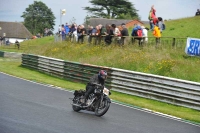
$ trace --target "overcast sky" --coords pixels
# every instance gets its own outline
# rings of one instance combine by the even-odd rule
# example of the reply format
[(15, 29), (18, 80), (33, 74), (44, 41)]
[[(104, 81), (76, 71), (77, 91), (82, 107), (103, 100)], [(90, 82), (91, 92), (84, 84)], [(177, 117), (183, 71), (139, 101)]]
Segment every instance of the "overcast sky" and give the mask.
[[(151, 6), (154, 5), (157, 11), (156, 13), (157, 17), (161, 17), (164, 19), (175, 19), (194, 16), (198, 8), (199, 10), (200, 8), (200, 0), (128, 0), (133, 3), (135, 8), (138, 10), (138, 13), (141, 18), (142, 21), (147, 21), (148, 19), (148, 14)], [(70, 22), (74, 16), (75, 19), (77, 24), (82, 24), (87, 13), (83, 8), (83, 7), (90, 6), (89, 0), (40, 0), (44, 3), (50, 8), (51, 8), (56, 18), (55, 23), (56, 24), (54, 28), (57, 32), (57, 28), (60, 23), (60, 10), (62, 9), (66, 9), (66, 15), (62, 17), (62, 23)], [(0, 21), (15, 22), (20, 22), (24, 19), (20, 17), (27, 7), (31, 4), (33, 4), (34, 0), (0, 0)]]

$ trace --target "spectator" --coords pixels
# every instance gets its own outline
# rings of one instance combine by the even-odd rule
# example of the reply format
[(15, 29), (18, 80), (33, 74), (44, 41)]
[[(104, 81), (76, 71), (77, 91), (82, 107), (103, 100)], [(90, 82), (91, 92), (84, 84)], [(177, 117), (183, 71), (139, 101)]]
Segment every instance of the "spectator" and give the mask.
[(142, 30), (140, 25), (139, 24), (135, 24), (133, 29), (131, 35), (133, 38), (132, 39), (132, 43), (135, 43), (135, 40), (138, 40), (139, 47), (142, 43), (142, 38), (143, 34), (142, 36)]
[(69, 27), (67, 22), (65, 26), (64, 25), (65, 31), (66, 39), (67, 37), (69, 34), (68, 35), (69, 31)]
[(96, 36), (96, 40), (95, 44), (100, 44), (101, 43), (101, 39), (105, 37), (102, 37), (106, 35), (106, 29), (101, 23), (100, 25), (99, 23), (97, 32)]
[(0, 47), (2, 45), (2, 41), (3, 39), (0, 35)]
[(99, 26), (100, 32), (101, 37), (102, 35), (106, 35), (106, 28), (102, 25), (100, 24)]
[(111, 25), (106, 25), (106, 35), (105, 40), (106, 44), (111, 44), (112, 42), (112, 36), (114, 35), (113, 32)]
[(44, 30), (44, 36), (47, 36), (48, 30), (46, 27)]
[(10, 45), (10, 43), (9, 39), (7, 40), (6, 41), (6, 45)]
[(121, 26), (122, 27), (121, 36), (122, 36), (121, 41), (122, 45), (126, 44), (126, 39), (127, 41), (126, 37), (123, 36), (129, 36), (128, 29), (126, 27), (125, 23), (122, 23)]
[(20, 45), (20, 44), (17, 39), (15, 42), (15, 44), (18, 48), (19, 51)]
[(69, 27), (69, 33), (68, 31), (69, 41), (71, 41), (72, 35), (72, 31), (71, 33), (72, 27), (72, 25), (67, 26)]
[(121, 44), (121, 33), (119, 29), (117, 28), (115, 24), (112, 24), (111, 26), (113, 30), (113, 33), (116, 38), (117, 43), (120, 44)]
[(59, 25), (58, 29), (58, 33), (61, 34), (61, 25)]
[(62, 41), (66, 40), (66, 31), (63, 23), (61, 30), (62, 40)]
[(146, 28), (143, 26), (141, 26), (143, 34), (143, 38), (144, 36), (143, 41), (145, 43), (149, 42), (148, 41), (148, 28)]
[(36, 36), (37, 38), (41, 38), (41, 36), (39, 32)]
[(164, 29), (163, 26), (164, 22), (163, 24), (163, 19), (160, 17), (158, 17), (158, 26), (160, 29), (161, 34), (163, 29)]
[(134, 27), (131, 34), (133, 36), (138, 36), (137, 33), (138, 30), (141, 29), (140, 25), (138, 24), (134, 24)]
[(160, 31), (160, 27), (159, 29), (158, 25), (155, 25), (154, 27), (153, 34), (156, 39), (156, 48), (160, 42), (161, 32)]
[(77, 32), (77, 27), (75, 23), (73, 24), (72, 24), (70, 32), (71, 32), (73, 40), (75, 39), (77, 43), (78, 39)]
[(93, 36), (95, 36), (96, 30), (93, 26), (90, 26), (88, 32), (88, 37), (89, 35), (88, 40), (89, 45), (90, 44), (92, 40)]
[(96, 34), (94, 35), (99, 36), (100, 34), (100, 29), (98, 24), (96, 27)]
[(84, 42), (84, 38), (86, 31), (85, 27), (84, 26), (84, 25), (79, 25), (79, 27), (77, 31), (78, 37), (78, 44), (80, 40), (82, 44)]
[(198, 8), (197, 11), (195, 15), (196, 16), (200, 16), (200, 10)]
[(67, 22), (65, 26), (64, 25), (65, 30), (65, 34), (68, 35), (69, 31), (69, 27)]
[(154, 6), (153, 4), (149, 13), (149, 18), (150, 30), (153, 30), (154, 26), (155, 25), (157, 20), (155, 12), (156, 12), (156, 11), (154, 7)]
[(37, 39), (37, 36), (33, 36), (32, 39)]

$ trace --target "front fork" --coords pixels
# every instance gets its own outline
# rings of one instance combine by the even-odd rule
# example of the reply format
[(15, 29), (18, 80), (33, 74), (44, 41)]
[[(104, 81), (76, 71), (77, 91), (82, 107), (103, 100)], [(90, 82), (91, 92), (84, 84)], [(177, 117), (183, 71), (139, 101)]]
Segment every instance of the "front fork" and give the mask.
[(101, 99), (99, 101), (101, 102), (98, 102), (97, 106), (96, 106), (98, 110), (103, 101), (104, 95), (105, 94), (101, 95)]

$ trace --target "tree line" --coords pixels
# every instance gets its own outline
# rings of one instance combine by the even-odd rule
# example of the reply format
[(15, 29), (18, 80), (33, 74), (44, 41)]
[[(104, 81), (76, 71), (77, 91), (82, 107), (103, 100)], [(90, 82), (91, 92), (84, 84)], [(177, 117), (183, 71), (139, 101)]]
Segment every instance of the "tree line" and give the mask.
[[(90, 2), (92, 6), (90, 7), (83, 7), (83, 10), (86, 10), (88, 14), (85, 18), (84, 23), (87, 24), (89, 19), (92, 18), (101, 18), (99, 17), (114, 19), (140, 19), (136, 9), (135, 10), (134, 4), (130, 2), (127, 0), (92, 0), (88, 1)], [(25, 10), (21, 16), (21, 17), (25, 19), (23, 23), (29, 31), (34, 35), (38, 33), (44, 33), (44, 29), (46, 28), (54, 31), (55, 21), (56, 18), (50, 8), (47, 7), (46, 4), (40, 1), (34, 1), (34, 3), (28, 6)]]

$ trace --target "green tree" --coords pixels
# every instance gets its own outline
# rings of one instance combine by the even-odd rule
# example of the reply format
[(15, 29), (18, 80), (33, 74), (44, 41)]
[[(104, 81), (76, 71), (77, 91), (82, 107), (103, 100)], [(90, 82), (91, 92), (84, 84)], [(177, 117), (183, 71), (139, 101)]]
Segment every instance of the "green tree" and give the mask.
[(90, 0), (89, 2), (94, 6), (92, 7), (83, 7), (85, 8), (83, 9), (88, 11), (88, 13), (92, 14), (93, 17), (113, 18), (117, 18), (115, 19), (122, 18), (127, 19), (126, 17), (130, 18), (131, 16), (132, 20), (134, 18), (140, 19), (139, 18), (137, 11), (139, 11), (134, 8), (134, 4), (133, 4), (127, 0)]
[(34, 1), (34, 3), (27, 8), (26, 9), (21, 17), (25, 18), (24, 19), (24, 24), (31, 33), (35, 35), (35, 34), (40, 33), (44, 33), (44, 29), (47, 28), (51, 30), (55, 29), (53, 28), (55, 24), (55, 17), (50, 8), (47, 7), (43, 2), (39, 1)]

